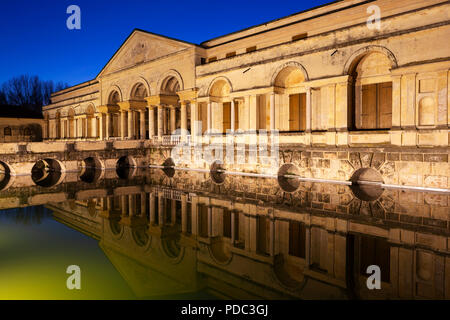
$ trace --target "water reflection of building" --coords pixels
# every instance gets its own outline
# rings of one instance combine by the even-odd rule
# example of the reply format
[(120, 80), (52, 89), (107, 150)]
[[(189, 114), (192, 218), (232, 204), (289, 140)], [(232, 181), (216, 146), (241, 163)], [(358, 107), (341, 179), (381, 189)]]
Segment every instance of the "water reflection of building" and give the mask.
[[(146, 185), (115, 188), (113, 194), (84, 201), (72, 201), (48, 205), (54, 212), (55, 219), (99, 240), (101, 248), (139, 297), (197, 292), (204, 289), (221, 297), (246, 298), (450, 298), (450, 262), (448, 222), (446, 215), (441, 215), (440, 224), (426, 225), (413, 218), (399, 219), (395, 222), (369, 217), (363, 213), (342, 215), (298, 208), (261, 206), (257, 203), (184, 192)], [(368, 290), (366, 286), (366, 267), (375, 264), (381, 267), (382, 291)], [(414, 193), (418, 198), (424, 194)]]

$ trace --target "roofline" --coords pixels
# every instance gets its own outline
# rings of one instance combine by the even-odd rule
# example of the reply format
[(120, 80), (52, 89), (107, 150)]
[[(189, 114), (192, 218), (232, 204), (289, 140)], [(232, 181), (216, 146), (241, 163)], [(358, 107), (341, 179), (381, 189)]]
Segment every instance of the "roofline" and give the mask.
[[(223, 43), (218, 44), (210, 46), (205, 45), (205, 43), (216, 40), (245, 31), (246, 31), (268, 24), (272, 23), (291, 17), (305, 13), (311, 11), (324, 7), (329, 6), (345, 1), (346, 0), (337, 0), (317, 6), (297, 12), (280, 18), (278, 18), (265, 22), (236, 31), (219, 36), (210, 39), (202, 42), (200, 44), (203, 48), (207, 49), (211, 48), (231, 42), (241, 39), (253, 36), (257, 34), (273, 30), (282, 27), (287, 26), (285, 25), (279, 26), (274, 28), (248, 35), (235, 39), (230, 40)], [(286, 25), (301, 22), (299, 21), (295, 21), (297, 22), (292, 22)], [(366, 1), (362, 2), (363, 3), (375, 1), (375, 0), (370, 1)], [(361, 3), (359, 3), (356, 5), (360, 5)], [(346, 7), (342, 9), (347, 9)], [(315, 18), (314, 16), (310, 18)]]
[(161, 37), (166, 39), (183, 43), (193, 46), (201, 48), (203, 48), (201, 45), (174, 38), (155, 33), (141, 29), (137, 28), (134, 28), (133, 30), (123, 42), (121, 45), (114, 53), (104, 66), (96, 76), (95, 78), (96, 80), (112, 60), (125, 44), (132, 35), (137, 31), (156, 36)]
[(80, 89), (87, 87), (94, 84), (98, 83), (98, 80), (94, 79), (91, 79), (66, 88), (55, 92), (51, 93), (51, 97), (55, 97), (64, 94)]

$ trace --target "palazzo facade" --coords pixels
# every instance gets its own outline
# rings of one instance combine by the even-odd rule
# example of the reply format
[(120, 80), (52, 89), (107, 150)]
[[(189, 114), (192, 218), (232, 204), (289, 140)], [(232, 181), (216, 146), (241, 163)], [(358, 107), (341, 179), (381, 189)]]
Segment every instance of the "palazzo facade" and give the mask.
[[(393, 184), (447, 188), (449, 179), (450, 69), (450, 3), (441, 0), (403, 1), (380, 0), (376, 1), (342, 0), (203, 42), (199, 45), (135, 29), (95, 79), (52, 94), (52, 104), (44, 107), (44, 141), (112, 141), (115, 148), (135, 145), (156, 150), (185, 141), (207, 146), (212, 144), (239, 143), (249, 148), (253, 141), (260, 141), (277, 133), (280, 148), (292, 148), (304, 153), (291, 159), (302, 166), (300, 158), (312, 156), (321, 159), (308, 161), (306, 176), (323, 178), (331, 170), (334, 179), (348, 180), (354, 171), (362, 167), (378, 169), (385, 183)], [(380, 8), (379, 29), (373, 19), (374, 8)], [(345, 151), (342, 159), (338, 151)]]

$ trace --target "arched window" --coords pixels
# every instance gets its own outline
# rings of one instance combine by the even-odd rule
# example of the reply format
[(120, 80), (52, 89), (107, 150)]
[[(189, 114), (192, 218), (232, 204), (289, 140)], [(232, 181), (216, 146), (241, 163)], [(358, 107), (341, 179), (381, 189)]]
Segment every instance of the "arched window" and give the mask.
[(12, 136), (12, 131), (10, 127), (5, 127), (4, 130), (4, 136)]
[(27, 136), (31, 136), (31, 129), (27, 127), (27, 128), (24, 129), (24, 135)]
[(360, 130), (391, 129), (392, 123), (392, 82), (390, 76), (391, 62), (385, 54), (378, 52), (373, 52), (364, 56), (357, 62), (352, 74), (354, 82), (353, 87), (353, 106), (354, 106), (352, 115), (353, 121), (353, 129)]

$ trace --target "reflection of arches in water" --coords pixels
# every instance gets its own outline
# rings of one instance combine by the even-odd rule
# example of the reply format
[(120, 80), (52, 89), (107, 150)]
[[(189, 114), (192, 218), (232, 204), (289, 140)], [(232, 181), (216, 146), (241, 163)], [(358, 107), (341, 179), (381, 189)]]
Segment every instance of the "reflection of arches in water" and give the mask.
[(149, 236), (146, 231), (145, 228), (139, 228), (132, 231), (132, 235), (135, 242), (139, 247), (143, 247), (147, 245), (149, 240)]
[(5, 163), (1, 161), (0, 162), (0, 190), (6, 189), (7, 188), (11, 181), (11, 171), (8, 165)]
[(174, 170), (175, 165), (174, 160), (171, 158), (167, 158), (162, 165), (163, 166), (164, 166), (163, 172), (165, 173), (167, 177), (172, 178), (175, 174), (175, 168)]
[(120, 224), (118, 219), (111, 219), (110, 221), (109, 219), (109, 224), (111, 231), (113, 235), (118, 236), (122, 233), (122, 226)]
[(210, 253), (213, 259), (222, 264), (231, 262), (232, 254), (230, 248), (230, 240), (226, 238), (222, 237), (216, 237), (212, 239), (211, 240), (210, 249)]
[(179, 236), (175, 237), (172, 237), (163, 239), (162, 242), (162, 247), (165, 254), (170, 258), (174, 259), (179, 257), (181, 253), (181, 250)]
[(62, 173), (63, 169), (61, 164), (58, 160), (52, 159), (44, 159), (37, 162), (32, 169), (32, 179), (35, 184), (44, 187), (51, 187), (59, 183), (62, 177)]
[(274, 263), (274, 274), (276, 278), (283, 286), (292, 290), (300, 288), (302, 283), (299, 279), (295, 279), (293, 275), (290, 271), (290, 266), (286, 258), (283, 254), (279, 254), (275, 256)]
[(90, 183), (97, 182), (100, 178), (102, 173), (101, 168), (102, 170), (102, 165), (98, 159), (92, 157), (88, 157), (83, 161), (83, 165), (82, 170), (80, 175), (80, 179), (85, 182)]
[(350, 188), (355, 196), (359, 199), (365, 201), (374, 201), (381, 197), (383, 193), (383, 189), (380, 184), (382, 184), (383, 180), (381, 174), (377, 171), (371, 168), (360, 168), (354, 172), (351, 178), (352, 184)]
[(134, 175), (136, 171), (136, 166), (135, 162), (133, 158), (129, 156), (123, 156), (117, 161), (116, 168), (116, 172), (119, 178), (122, 179), (128, 179), (134, 176)]
[(89, 216), (91, 217), (95, 217), (97, 212), (96, 207), (96, 203), (93, 199), (89, 199), (87, 204), (88, 212)]

